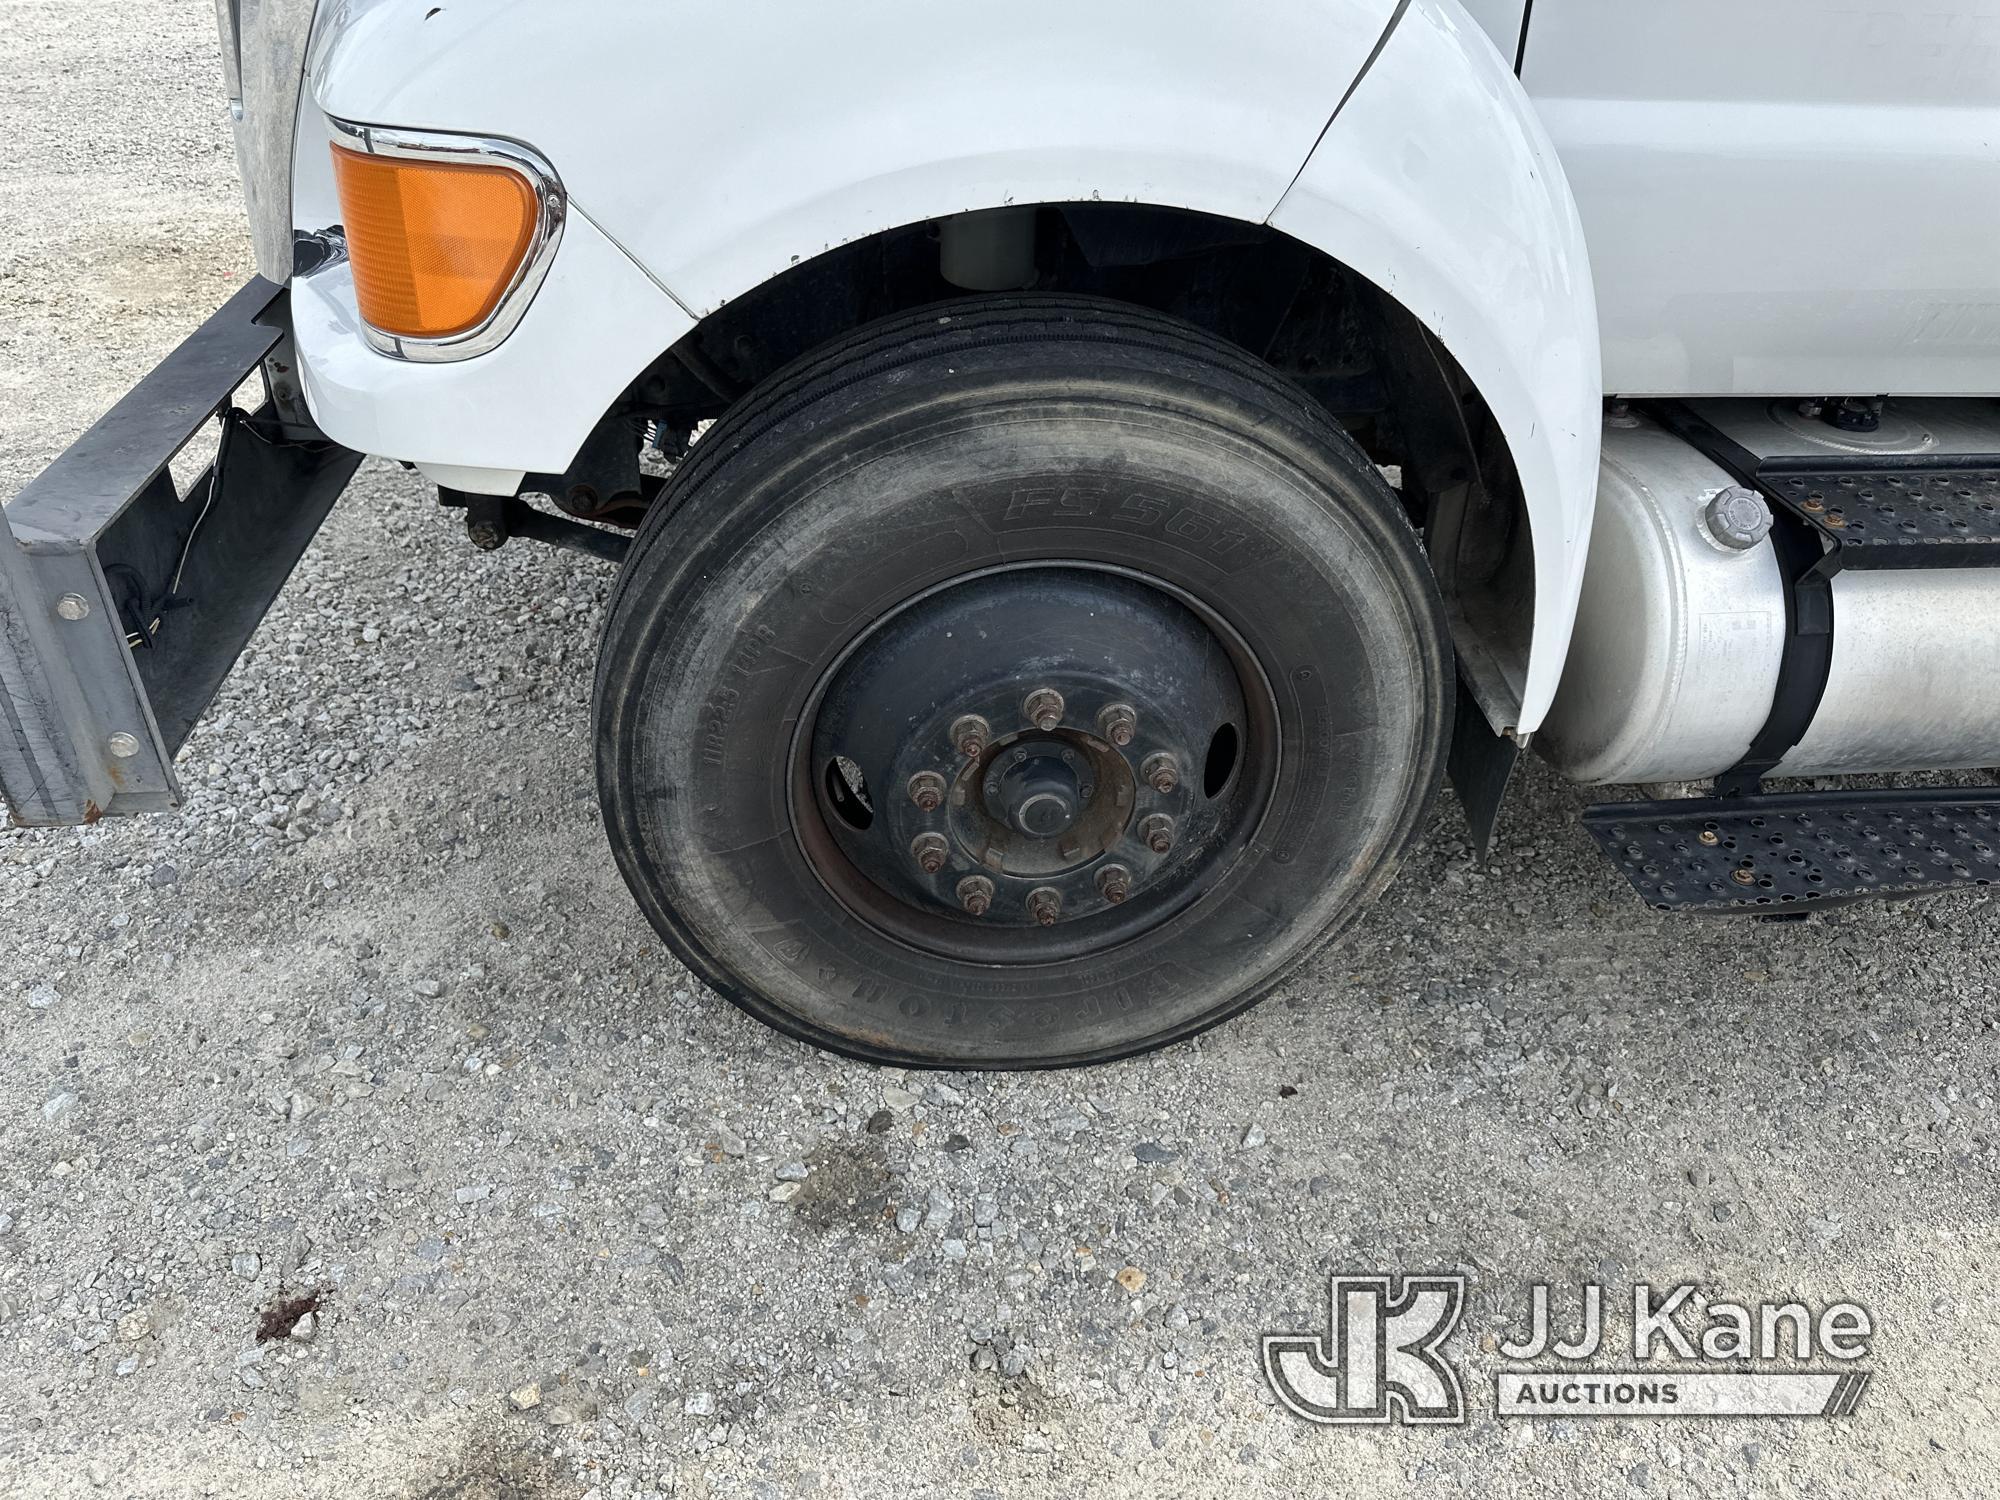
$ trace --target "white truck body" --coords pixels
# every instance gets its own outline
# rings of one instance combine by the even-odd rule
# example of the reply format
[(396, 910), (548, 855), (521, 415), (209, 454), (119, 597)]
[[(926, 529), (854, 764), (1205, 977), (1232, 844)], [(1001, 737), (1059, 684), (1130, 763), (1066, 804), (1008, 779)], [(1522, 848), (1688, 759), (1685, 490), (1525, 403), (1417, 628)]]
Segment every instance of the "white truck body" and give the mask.
[(2000, 381), (2000, 159), (2000, 6), (1986, 0), (1917, 5), (1711, 0), (1538, 0), (1523, 58), (1522, 79), (1555, 142), (1584, 219), (1602, 319), (1605, 387), (1626, 395), (1791, 395), (1811, 391), (1990, 397)]

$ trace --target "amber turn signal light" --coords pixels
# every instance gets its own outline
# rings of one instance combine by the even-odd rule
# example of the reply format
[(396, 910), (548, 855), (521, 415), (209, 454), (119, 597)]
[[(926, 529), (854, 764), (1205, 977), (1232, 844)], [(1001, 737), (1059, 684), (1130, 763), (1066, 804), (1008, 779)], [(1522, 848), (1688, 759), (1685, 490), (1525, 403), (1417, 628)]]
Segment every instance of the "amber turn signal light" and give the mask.
[(336, 145), (332, 149), (358, 306), (364, 321), (383, 334), (414, 340), (447, 340), (479, 328), (495, 313), (518, 277), (534, 243), (541, 207), (534, 184), (511, 167), (483, 162), (446, 162), (367, 154)]

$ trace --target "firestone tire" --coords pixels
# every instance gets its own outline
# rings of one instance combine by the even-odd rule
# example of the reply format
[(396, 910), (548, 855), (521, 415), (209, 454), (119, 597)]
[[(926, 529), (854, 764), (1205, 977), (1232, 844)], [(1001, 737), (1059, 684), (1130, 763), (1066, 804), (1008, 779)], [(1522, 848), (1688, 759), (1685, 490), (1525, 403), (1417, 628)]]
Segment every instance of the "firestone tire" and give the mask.
[[(1263, 364), (1177, 321), (1089, 299), (1027, 296), (946, 305), (865, 328), (776, 375), (699, 441), (637, 537), (608, 609), (595, 693), (598, 776), (607, 829), (622, 873), (664, 941), (706, 983), (760, 1020), (817, 1046), (882, 1063), (959, 1068), (1032, 1068), (1101, 1062), (1184, 1039), (1250, 1006), (1329, 939), (1385, 886), (1437, 793), (1449, 734), (1454, 677), (1439, 600), (1413, 530), (1378, 472), (1325, 414)], [(1096, 948), (1088, 934), (1124, 918), (1111, 909), (1040, 937), (1004, 888), (993, 916), (854, 895), (803, 752), (832, 674), (908, 610), (971, 577), (1005, 604), (1013, 575), (1066, 589), (1127, 588), (1226, 639), (1251, 708), (1243, 755), (1263, 779), (1237, 836), (1184, 855), (1171, 911)], [(1000, 917), (1008, 952), (959, 952), (951, 935), (990, 945)], [(1087, 725), (1064, 742), (1105, 747)], [(878, 811), (902, 793), (873, 786)], [(952, 682), (924, 685), (947, 702)]]

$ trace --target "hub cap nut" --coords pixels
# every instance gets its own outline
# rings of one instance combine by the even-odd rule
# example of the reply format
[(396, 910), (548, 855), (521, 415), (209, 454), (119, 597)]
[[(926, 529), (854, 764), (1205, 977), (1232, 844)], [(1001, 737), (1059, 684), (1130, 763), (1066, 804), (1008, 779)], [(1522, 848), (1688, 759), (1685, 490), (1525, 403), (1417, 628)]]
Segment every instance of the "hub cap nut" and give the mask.
[(1136, 733), (1137, 717), (1136, 711), (1128, 704), (1116, 703), (1105, 707), (1098, 716), (1098, 726), (1104, 738), (1120, 748), (1130, 746)]
[(1166, 854), (1173, 848), (1176, 825), (1171, 817), (1156, 814), (1147, 818), (1141, 823), (1139, 831), (1141, 839), (1154, 854)]
[(1057, 922), (1061, 909), (1061, 894), (1053, 888), (1043, 887), (1030, 892), (1027, 905), (1030, 913), (1041, 926), (1052, 926)]
[(982, 876), (970, 876), (960, 882), (956, 892), (961, 906), (971, 917), (983, 917), (990, 908), (994, 897), (995, 888), (992, 881)]
[(1065, 708), (1065, 703), (1061, 693), (1051, 688), (1039, 688), (1029, 694), (1024, 702), (1024, 711), (1027, 717), (1037, 728), (1046, 733), (1053, 732), (1061, 725)]
[(947, 860), (949, 849), (946, 841), (941, 834), (929, 832), (918, 835), (913, 841), (911, 847), (913, 856), (922, 870), (927, 874), (935, 874), (942, 870)]
[(991, 728), (987, 721), (979, 715), (965, 715), (954, 721), (950, 730), (950, 738), (959, 753), (969, 759), (975, 759), (984, 753), (991, 739)]

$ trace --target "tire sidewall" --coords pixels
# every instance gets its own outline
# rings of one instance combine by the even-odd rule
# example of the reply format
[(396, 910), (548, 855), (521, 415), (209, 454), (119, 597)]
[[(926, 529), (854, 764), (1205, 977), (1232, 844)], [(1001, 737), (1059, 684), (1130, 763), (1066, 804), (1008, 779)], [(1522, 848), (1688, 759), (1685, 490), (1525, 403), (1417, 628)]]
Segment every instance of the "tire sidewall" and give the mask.
[[(1252, 1002), (1383, 884), (1436, 788), (1450, 698), (1442, 627), (1415, 542), (1376, 473), (1337, 433), (1295, 429), (1203, 370), (1107, 370), (1102, 359), (1041, 361), (1027, 378), (1001, 357), (990, 370), (908, 371), (847, 387), (715, 462), (664, 532), (635, 553), (608, 624), (599, 696), (601, 785), (620, 863), (656, 927), (708, 982), (764, 1019), (820, 1045), (890, 1061), (1012, 1067), (1099, 1060), (1193, 1033)], [(795, 836), (787, 763), (802, 711), (853, 639), (915, 594), (971, 572), (1042, 560), (1130, 569), (1192, 596), (1239, 634), (1264, 671), (1277, 707), (1283, 751), (1274, 792), (1257, 837), (1198, 905), (1152, 933), (1086, 959), (1008, 968), (960, 963), (902, 945), (851, 918), (814, 871)]]

